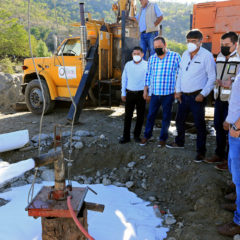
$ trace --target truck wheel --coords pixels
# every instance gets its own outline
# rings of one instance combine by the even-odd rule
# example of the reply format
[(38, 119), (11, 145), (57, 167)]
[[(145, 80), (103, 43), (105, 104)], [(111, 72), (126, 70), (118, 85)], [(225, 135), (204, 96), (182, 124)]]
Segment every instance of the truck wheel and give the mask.
[[(35, 114), (42, 114), (43, 108), (43, 97), (40, 84), (38, 80), (39, 79), (35, 79), (30, 82), (27, 85), (25, 93), (25, 99), (27, 106), (29, 110), (30, 111)], [(50, 95), (46, 82), (43, 80), (41, 80), (42, 85), (43, 87), (44, 95), (46, 103), (45, 112), (44, 114), (50, 113), (53, 109), (55, 104), (55, 101), (52, 101)]]

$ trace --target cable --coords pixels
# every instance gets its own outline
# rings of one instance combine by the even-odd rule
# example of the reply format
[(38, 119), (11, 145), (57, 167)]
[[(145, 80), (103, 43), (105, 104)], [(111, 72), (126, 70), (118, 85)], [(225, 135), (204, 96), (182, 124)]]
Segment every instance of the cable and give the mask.
[(71, 196), (68, 196), (67, 199), (67, 203), (69, 211), (75, 223), (79, 229), (84, 235), (87, 239), (92, 240), (94, 240), (94, 238), (90, 236), (88, 232), (87, 232), (79, 221), (72, 207), (71, 202)]
[[(36, 74), (39, 82), (43, 98), (43, 107), (42, 114), (40, 120), (39, 132), (38, 147), (38, 153), (40, 156), (41, 150), (41, 137), (42, 129), (43, 117), (45, 112), (46, 106), (46, 102), (44, 94), (44, 91), (41, 80), (39, 76), (39, 74), (36, 67), (35, 61), (33, 55), (32, 47), (31, 42), (30, 25), (30, 0), (28, 0), (28, 30), (29, 44), (31, 56)], [(34, 191), (34, 186), (38, 170), (38, 168), (36, 168), (33, 181), (28, 194), (28, 204), (29, 202), (29, 198), (31, 194), (31, 202), (33, 197)]]

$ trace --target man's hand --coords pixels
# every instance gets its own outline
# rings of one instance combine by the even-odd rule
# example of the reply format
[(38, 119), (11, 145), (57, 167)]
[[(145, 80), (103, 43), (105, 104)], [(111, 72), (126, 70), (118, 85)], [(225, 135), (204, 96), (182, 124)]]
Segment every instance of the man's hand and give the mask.
[(230, 135), (231, 137), (238, 138), (240, 135), (240, 131), (235, 131), (232, 127), (230, 130)]
[(224, 121), (223, 125), (223, 129), (227, 131), (229, 130), (230, 126), (230, 124), (228, 122)]
[(146, 101), (148, 104), (151, 100), (151, 96), (147, 96)]
[(121, 96), (122, 101), (125, 102), (126, 102), (126, 96)]
[(183, 102), (181, 100), (181, 95), (183, 94), (179, 93), (175, 93), (174, 95), (175, 99), (177, 99), (179, 103)]
[(228, 80), (222, 81), (222, 87), (230, 89), (229, 88), (231, 87), (232, 83), (232, 82), (231, 78), (226, 79)]
[(205, 97), (201, 94), (198, 94), (195, 99), (196, 102), (203, 102), (204, 98)]
[(222, 80), (218, 79), (217, 78), (216, 83), (218, 86), (222, 86)]

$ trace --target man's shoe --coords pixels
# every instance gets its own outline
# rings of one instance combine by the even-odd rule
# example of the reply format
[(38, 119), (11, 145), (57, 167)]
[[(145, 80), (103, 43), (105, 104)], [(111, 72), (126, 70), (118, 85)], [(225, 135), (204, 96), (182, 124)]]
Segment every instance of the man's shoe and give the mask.
[(181, 146), (174, 142), (173, 143), (167, 144), (166, 145), (167, 148), (174, 149), (174, 148), (177, 149), (183, 149), (184, 147), (185, 146)]
[(134, 137), (134, 139), (136, 143), (140, 143), (141, 141), (140, 137)]
[(160, 148), (165, 147), (166, 143), (165, 141), (161, 140), (159, 141), (157, 146)]
[(143, 146), (145, 146), (147, 144), (148, 140), (147, 138), (142, 138), (140, 144), (138, 145)]
[(219, 164), (215, 166), (215, 170), (216, 169), (220, 171), (224, 171), (228, 170), (228, 163), (229, 162), (225, 161), (221, 164)]
[(230, 236), (232, 237), (238, 234), (240, 234), (240, 226), (236, 224), (233, 222), (225, 224), (224, 224), (217, 227), (218, 234), (219, 232), (221, 235)]
[(236, 211), (236, 204), (232, 203), (225, 203), (220, 206), (225, 210), (232, 212)]
[(123, 137), (121, 137), (119, 141), (120, 144), (124, 144), (130, 142), (130, 139), (127, 139)]
[(215, 154), (212, 158), (204, 160), (204, 162), (211, 164), (214, 163), (212, 164), (216, 164), (221, 163), (225, 160), (216, 155)]
[(194, 160), (194, 162), (199, 163), (204, 161), (205, 160), (205, 156), (202, 154), (197, 154)]
[(237, 197), (236, 192), (231, 192), (233, 193), (230, 193), (224, 196), (225, 199), (231, 201), (235, 202)]

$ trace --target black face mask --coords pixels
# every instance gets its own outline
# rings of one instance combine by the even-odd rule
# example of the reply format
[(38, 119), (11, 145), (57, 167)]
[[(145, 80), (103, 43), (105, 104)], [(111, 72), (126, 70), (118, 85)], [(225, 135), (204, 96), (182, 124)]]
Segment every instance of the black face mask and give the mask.
[(227, 56), (231, 54), (230, 49), (230, 47), (226, 46), (221, 46), (221, 53), (225, 56)]
[(164, 52), (163, 48), (155, 48), (155, 51), (158, 56), (160, 56), (164, 54)]

